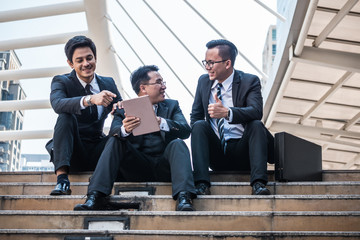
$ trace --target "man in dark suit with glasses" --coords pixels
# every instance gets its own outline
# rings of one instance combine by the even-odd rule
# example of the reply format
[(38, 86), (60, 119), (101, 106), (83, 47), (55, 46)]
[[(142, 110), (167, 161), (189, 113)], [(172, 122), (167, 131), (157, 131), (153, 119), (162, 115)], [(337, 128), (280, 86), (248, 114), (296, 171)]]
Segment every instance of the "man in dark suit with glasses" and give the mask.
[(170, 99), (165, 99), (165, 83), (156, 66), (142, 66), (132, 73), (131, 78), (132, 87), (139, 97), (148, 95), (155, 111), (160, 129), (160, 132), (149, 133), (138, 136), (134, 136), (132, 132), (140, 123), (141, 119), (134, 116), (127, 115), (124, 109), (117, 109), (115, 112), (109, 135), (111, 136), (107, 143), (92, 177), (88, 188), (87, 199), (85, 203), (76, 205), (74, 210), (108, 210), (106, 197), (111, 194), (114, 182), (117, 178), (123, 181), (143, 182), (148, 181), (172, 181), (172, 195), (174, 200), (177, 200), (176, 211), (194, 211), (192, 203), (192, 199), (196, 197), (189, 150), (183, 140), (189, 137), (191, 130), (179, 106), (178, 101)]
[(200, 76), (192, 108), (191, 117), (192, 134), (191, 138), (192, 158), (194, 170), (194, 178), (198, 195), (210, 194), (210, 184), (209, 167), (216, 171), (251, 170), (251, 176), (250, 183), (252, 187), (252, 195), (269, 195), (270, 191), (265, 187), (268, 181), (267, 174), (267, 160), (273, 161), (273, 138), (261, 121), (263, 108), (260, 80), (257, 76), (245, 73), (234, 69), (234, 65), (237, 54), (237, 47), (229, 41), (221, 39), (207, 42), (206, 59), (202, 62), (208, 73)]

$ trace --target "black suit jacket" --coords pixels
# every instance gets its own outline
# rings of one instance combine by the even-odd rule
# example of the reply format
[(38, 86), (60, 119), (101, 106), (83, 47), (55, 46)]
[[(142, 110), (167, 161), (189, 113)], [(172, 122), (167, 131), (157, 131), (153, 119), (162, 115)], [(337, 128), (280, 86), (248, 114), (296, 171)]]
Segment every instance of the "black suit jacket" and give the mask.
[[(178, 138), (185, 139), (189, 137), (191, 130), (179, 106), (178, 100), (167, 99), (162, 102), (158, 103), (157, 116), (164, 118), (166, 120), (170, 130), (169, 132), (161, 131), (162, 136), (164, 141), (166, 145), (173, 140)], [(109, 134), (111, 136), (115, 135), (121, 137), (121, 132), (122, 120), (125, 118), (124, 113), (124, 109), (117, 109), (115, 112), (111, 127)], [(138, 136), (134, 136), (131, 134), (127, 137), (121, 139), (127, 139), (132, 143), (136, 143), (141, 146), (143, 139), (143, 135)]]
[[(229, 124), (245, 124), (253, 120), (261, 120), (263, 112), (263, 104), (260, 81), (258, 77), (254, 75), (245, 73), (241, 71), (235, 70), (232, 86), (232, 98), (234, 107), (231, 107), (233, 114), (233, 121)], [(196, 92), (191, 114), (191, 127), (197, 120), (203, 120), (210, 121), (210, 117), (208, 111), (208, 107), (211, 91), (211, 87), (215, 81), (210, 81), (208, 74), (204, 74), (199, 78)]]
[(63, 113), (74, 114), (77, 118), (80, 136), (95, 137), (103, 136), (103, 130), (104, 122), (112, 108), (113, 104), (122, 100), (119, 92), (113, 79), (109, 77), (96, 76), (100, 91), (105, 90), (112, 91), (116, 96), (111, 104), (103, 110), (102, 114), (99, 119), (95, 121), (89, 120), (90, 112), (90, 108), (88, 107), (82, 110), (80, 104), (80, 100), (83, 96), (87, 95), (84, 88), (79, 81), (74, 70), (70, 74), (58, 75), (53, 78), (51, 85), (51, 90), (50, 99), (52, 107), (56, 113), (61, 114)]
[[(234, 107), (231, 107), (233, 114), (233, 121), (229, 124), (241, 124), (245, 127), (248, 122), (255, 120), (261, 120), (263, 113), (263, 101), (261, 93), (261, 87), (259, 78), (254, 75), (245, 73), (241, 71), (235, 70), (232, 86), (232, 98)], [(203, 74), (199, 79), (191, 114), (191, 127), (197, 120), (203, 120), (210, 121), (210, 117), (208, 111), (208, 107), (212, 83), (214, 82), (209, 79), (208, 74)], [(268, 163), (274, 163), (274, 139), (270, 132), (264, 127), (266, 131), (268, 143)]]

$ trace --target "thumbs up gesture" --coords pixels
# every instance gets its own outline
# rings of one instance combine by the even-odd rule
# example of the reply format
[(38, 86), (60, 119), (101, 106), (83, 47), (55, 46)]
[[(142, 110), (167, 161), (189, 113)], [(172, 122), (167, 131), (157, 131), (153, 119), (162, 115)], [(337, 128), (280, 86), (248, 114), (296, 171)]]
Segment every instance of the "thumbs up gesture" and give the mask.
[(217, 103), (221, 103), (222, 104), (221, 100), (218, 98), (217, 93), (216, 95), (215, 93), (214, 98), (216, 102)]
[(208, 107), (208, 112), (211, 118), (220, 119), (218, 118), (223, 118), (227, 117), (227, 116), (229, 109), (224, 106), (223, 105), (222, 101), (218, 98), (217, 94), (214, 95), (215, 103), (213, 104), (209, 104)]

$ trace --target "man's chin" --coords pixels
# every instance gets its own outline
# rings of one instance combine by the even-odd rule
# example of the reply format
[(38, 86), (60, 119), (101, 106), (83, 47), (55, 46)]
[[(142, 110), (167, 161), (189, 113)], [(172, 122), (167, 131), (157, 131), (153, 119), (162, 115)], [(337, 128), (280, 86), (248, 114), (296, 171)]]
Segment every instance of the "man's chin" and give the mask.
[(215, 75), (213, 75), (209, 74), (209, 79), (211, 80), (215, 80), (216, 76), (215, 78)]
[(161, 102), (165, 100), (165, 96), (161, 96), (160, 98), (159, 96), (158, 102)]

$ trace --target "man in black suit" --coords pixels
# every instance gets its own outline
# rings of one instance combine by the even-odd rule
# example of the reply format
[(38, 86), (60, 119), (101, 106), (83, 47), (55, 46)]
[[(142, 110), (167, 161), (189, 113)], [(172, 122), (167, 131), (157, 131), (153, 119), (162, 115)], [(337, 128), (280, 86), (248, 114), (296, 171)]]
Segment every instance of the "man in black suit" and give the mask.
[(66, 195), (71, 194), (70, 183), (68, 176), (69, 171), (75, 172), (84, 171), (93, 171), (107, 140), (103, 132), (104, 121), (115, 103), (122, 100), (114, 81), (112, 78), (99, 76), (95, 74), (96, 62), (96, 47), (92, 40), (84, 36), (75, 36), (66, 43), (65, 48), (65, 52), (69, 66), (73, 69), (72, 73), (55, 76), (52, 81), (50, 99), (52, 107), (58, 115), (57, 121), (54, 130), (53, 139), (48, 142), (46, 147), (51, 156), (51, 160), (54, 164), (55, 170), (57, 177), (57, 185), (50, 195)]
[(131, 78), (131, 84), (138, 97), (148, 95), (155, 111), (161, 131), (138, 136), (134, 136), (132, 132), (140, 123), (141, 119), (133, 116), (127, 116), (123, 109), (117, 109), (115, 112), (109, 135), (111, 136), (108, 141), (102, 154), (89, 184), (87, 198), (85, 204), (79, 204), (75, 206), (74, 210), (93, 210), (106, 209), (106, 202), (105, 197), (111, 194), (114, 182), (117, 177), (126, 181), (172, 181), (172, 195), (174, 200), (178, 199), (176, 211), (194, 211), (192, 204), (192, 199), (196, 197), (189, 150), (183, 140), (189, 137), (191, 130), (179, 106), (178, 101), (169, 99), (165, 99), (165, 83), (160, 75), (156, 66), (151, 65), (149, 66), (142, 66), (132, 73)]
[(202, 62), (208, 73), (200, 76), (192, 109), (191, 116), (192, 135), (191, 140), (193, 167), (197, 194), (202, 195), (210, 194), (210, 180), (208, 168), (219, 171), (238, 170), (251, 170), (251, 176), (250, 183), (252, 187), (252, 195), (269, 195), (270, 191), (265, 187), (267, 183), (267, 164), (268, 156), (272, 154), (273, 138), (261, 121), (263, 104), (262, 100), (260, 80), (257, 76), (245, 73), (234, 69), (234, 64), (237, 53), (237, 47), (229, 41), (220, 39), (207, 42), (206, 59)]

